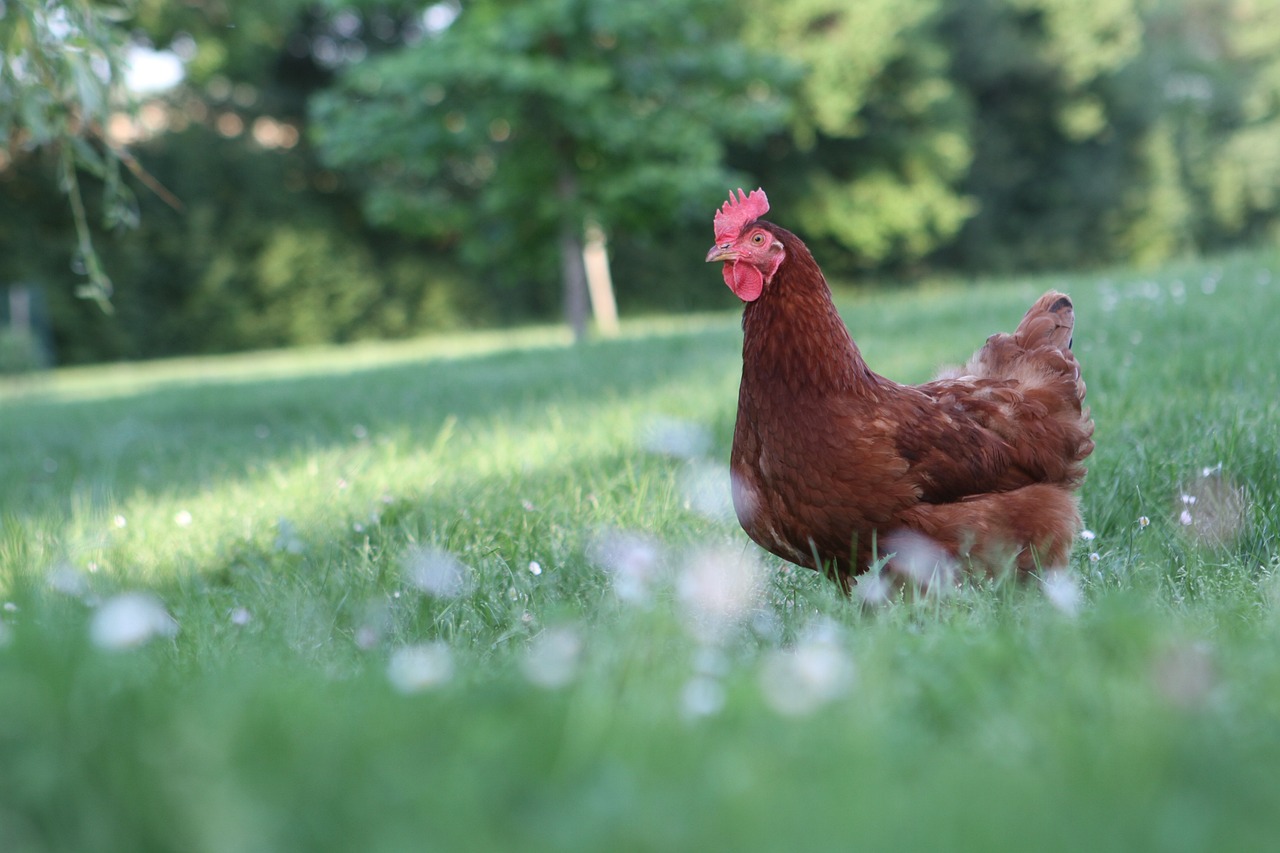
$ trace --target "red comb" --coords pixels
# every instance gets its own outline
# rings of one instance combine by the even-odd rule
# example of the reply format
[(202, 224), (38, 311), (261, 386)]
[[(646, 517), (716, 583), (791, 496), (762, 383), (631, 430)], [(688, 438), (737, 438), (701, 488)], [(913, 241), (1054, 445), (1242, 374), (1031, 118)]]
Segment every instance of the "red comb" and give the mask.
[(715, 238), (718, 243), (735, 239), (746, 225), (764, 215), (769, 209), (767, 197), (763, 190), (759, 188), (748, 195), (739, 187), (737, 198), (731, 190), (728, 200), (715, 215), (714, 222)]

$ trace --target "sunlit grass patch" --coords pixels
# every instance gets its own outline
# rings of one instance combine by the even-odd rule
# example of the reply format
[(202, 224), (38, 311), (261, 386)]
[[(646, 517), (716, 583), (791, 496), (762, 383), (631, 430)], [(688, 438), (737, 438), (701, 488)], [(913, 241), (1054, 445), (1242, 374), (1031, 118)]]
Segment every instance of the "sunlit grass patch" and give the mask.
[(1032, 298), (1052, 286), (1071, 292), (1078, 310), (1076, 342), (1099, 431), (1081, 501), (1087, 528), (1068, 570), (1023, 581), (977, 578), (923, 592), (865, 578), (846, 599), (825, 579), (759, 552), (738, 529), (726, 497), (741, 343), (736, 313), (631, 325), (621, 339), (572, 348), (553, 329), (528, 331), (512, 342), (481, 337), (75, 371), (0, 393), (0, 847), (16, 850), (173, 849), (820, 849), (857, 844), (865, 849), (1262, 850), (1275, 839), (1280, 699), (1280, 420), (1275, 361), (1266, 354), (1280, 310), (1275, 257), (1264, 252), (1153, 272), (951, 284), (892, 293), (842, 293), (840, 303), (873, 369), (918, 382), (1017, 321)]

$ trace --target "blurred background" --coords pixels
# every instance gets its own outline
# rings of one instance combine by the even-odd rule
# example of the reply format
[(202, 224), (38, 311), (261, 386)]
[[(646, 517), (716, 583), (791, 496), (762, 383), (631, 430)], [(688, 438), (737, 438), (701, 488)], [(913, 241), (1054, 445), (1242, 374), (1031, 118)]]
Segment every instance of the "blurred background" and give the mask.
[(355, 0), (146, 0), (116, 2), (0, 0), (0, 320), (0, 369), (327, 343), (568, 318), (581, 334), (587, 327), (588, 268), (605, 256), (622, 315), (731, 307), (733, 297), (703, 265), (713, 214), (730, 187), (766, 187), (777, 221), (802, 235), (834, 283), (889, 287), (929, 277), (1142, 265), (1273, 240), (1280, 217), (1280, 4), (1266, 0), (653, 0), (446, 0), (434, 3)]

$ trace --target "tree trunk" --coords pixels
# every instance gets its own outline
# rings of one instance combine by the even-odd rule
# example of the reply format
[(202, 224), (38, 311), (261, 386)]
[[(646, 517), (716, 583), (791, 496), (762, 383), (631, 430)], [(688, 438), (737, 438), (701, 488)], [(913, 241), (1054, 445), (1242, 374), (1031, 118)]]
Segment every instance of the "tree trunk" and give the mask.
[(586, 240), (583, 257), (592, 312), (597, 331), (604, 337), (616, 337), (620, 331), (615, 297), (610, 274), (606, 237), (600, 225), (590, 220), (585, 228)]
[(581, 226), (574, 213), (578, 192), (576, 177), (570, 169), (564, 168), (560, 173), (557, 184), (557, 194), (562, 207), (559, 247), (561, 262), (565, 317), (572, 331), (575, 343), (583, 341), (587, 333), (588, 292), (583, 253)]

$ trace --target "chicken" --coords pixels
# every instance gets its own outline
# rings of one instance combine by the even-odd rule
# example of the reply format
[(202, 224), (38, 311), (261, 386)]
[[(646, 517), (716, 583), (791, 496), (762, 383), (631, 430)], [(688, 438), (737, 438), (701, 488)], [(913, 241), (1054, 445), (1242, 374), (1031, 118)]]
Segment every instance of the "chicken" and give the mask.
[(730, 464), (734, 507), (743, 529), (757, 544), (788, 561), (831, 574), (847, 592), (853, 577), (878, 561), (920, 582), (922, 554), (926, 573), (964, 566), (997, 574), (1011, 566), (1021, 573), (1064, 567), (1081, 524), (1075, 492), (1086, 474), (1082, 463), (1092, 450), (1093, 423), (1082, 405), (1086, 388), (1071, 348), (1074, 320), (1073, 302), (1064, 293), (1047, 292), (1030, 308), (1013, 334), (994, 334), (962, 369), (920, 386), (900, 385), (871, 371), (838, 314), (823, 275), (805, 244), (791, 232), (760, 218), (769, 210), (766, 195), (759, 190), (730, 197), (714, 218), (715, 242), (705, 260), (723, 263), (724, 281), (745, 304), (742, 376)]

